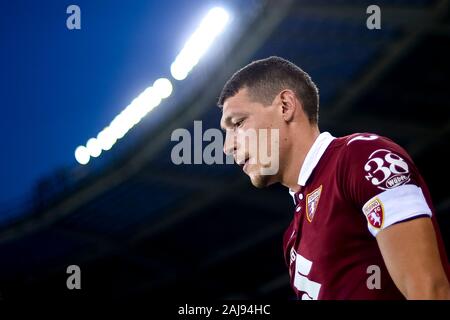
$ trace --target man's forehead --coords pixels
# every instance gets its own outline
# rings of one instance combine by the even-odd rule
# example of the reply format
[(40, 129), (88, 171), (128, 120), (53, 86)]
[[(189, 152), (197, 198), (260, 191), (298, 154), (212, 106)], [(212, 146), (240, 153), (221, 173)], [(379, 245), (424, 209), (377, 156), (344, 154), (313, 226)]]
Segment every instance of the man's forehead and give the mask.
[(247, 106), (250, 101), (249, 100), (248, 95), (247, 88), (243, 88), (238, 91), (234, 96), (232, 96), (225, 100), (222, 110), (223, 114), (233, 113), (235, 112), (239, 112)]

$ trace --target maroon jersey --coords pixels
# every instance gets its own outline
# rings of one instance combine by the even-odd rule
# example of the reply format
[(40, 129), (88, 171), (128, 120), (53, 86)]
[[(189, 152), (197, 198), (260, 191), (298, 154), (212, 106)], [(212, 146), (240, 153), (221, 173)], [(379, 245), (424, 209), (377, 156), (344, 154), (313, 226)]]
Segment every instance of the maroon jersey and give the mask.
[[(307, 155), (301, 169), (298, 182), (300, 189), (297, 193), (290, 192), (294, 199), (295, 207), (293, 220), (284, 235), (283, 244), (286, 263), (289, 269), (291, 285), (299, 299), (400, 299), (404, 298), (393, 282), (386, 268), (375, 237), (379, 231), (393, 224), (423, 216), (431, 217), (435, 228), (442, 262), (449, 278), (448, 262), (436, 221), (429, 191), (424, 181), (407, 152), (389, 139), (372, 134), (356, 134), (336, 139), (326, 132), (317, 138)], [(371, 282), (371, 275), (379, 276), (379, 284)]]

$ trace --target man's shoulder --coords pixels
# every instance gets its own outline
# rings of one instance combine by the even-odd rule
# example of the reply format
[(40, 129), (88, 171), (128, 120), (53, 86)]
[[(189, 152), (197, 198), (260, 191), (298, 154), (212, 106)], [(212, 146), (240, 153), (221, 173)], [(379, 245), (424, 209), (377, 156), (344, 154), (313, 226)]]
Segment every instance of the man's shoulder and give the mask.
[(352, 164), (368, 160), (373, 154), (377, 152), (394, 153), (409, 160), (411, 158), (405, 149), (404, 149), (398, 144), (389, 138), (378, 134), (367, 132), (362, 133), (357, 133), (335, 138), (330, 147), (330, 151), (338, 156), (340, 162)]
[(376, 147), (396, 148), (401, 148), (398, 144), (389, 138), (375, 133), (365, 132), (361, 133), (355, 133), (341, 137), (337, 137), (334, 141), (334, 146), (343, 148), (348, 152), (356, 152), (360, 151), (364, 149), (370, 149)]

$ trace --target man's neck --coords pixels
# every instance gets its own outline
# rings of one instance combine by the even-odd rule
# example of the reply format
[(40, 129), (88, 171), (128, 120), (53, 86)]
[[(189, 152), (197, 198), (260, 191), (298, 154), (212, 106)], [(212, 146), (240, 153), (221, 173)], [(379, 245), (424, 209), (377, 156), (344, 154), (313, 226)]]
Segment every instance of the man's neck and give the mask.
[(292, 190), (296, 193), (300, 188), (298, 181), (300, 172), (305, 160), (306, 156), (319, 135), (320, 135), (320, 130), (316, 127), (311, 127), (306, 130), (299, 135), (303, 139), (294, 139), (290, 153), (286, 160), (287, 160), (286, 166), (284, 172), (281, 183), (285, 186)]

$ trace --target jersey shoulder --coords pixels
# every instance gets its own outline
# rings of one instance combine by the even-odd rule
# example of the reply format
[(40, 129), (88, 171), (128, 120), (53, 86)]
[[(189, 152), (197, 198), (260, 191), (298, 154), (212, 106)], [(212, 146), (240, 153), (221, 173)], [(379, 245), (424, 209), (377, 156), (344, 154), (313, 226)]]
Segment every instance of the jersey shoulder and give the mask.
[(342, 181), (349, 181), (354, 186), (359, 189), (375, 188), (372, 193), (376, 191), (385, 191), (406, 184), (419, 184), (419, 173), (413, 161), (407, 151), (390, 139), (386, 137), (371, 133), (357, 133), (345, 137), (339, 138), (340, 148), (339, 167), (338, 167)]
[[(339, 152), (338, 172), (343, 172), (342, 177), (347, 177), (359, 174), (364, 178), (371, 169), (378, 170), (375, 174), (377, 176), (383, 173), (387, 176), (396, 176), (398, 171), (408, 171), (415, 170), (415, 165), (409, 154), (399, 145), (387, 137), (372, 133), (356, 133), (344, 137), (336, 138), (335, 151)], [(388, 174), (388, 170), (394, 173)]]
[(409, 159), (410, 158), (408, 154), (402, 147), (392, 140), (390, 138), (373, 133), (369, 133), (356, 133), (349, 135), (341, 137), (335, 139), (335, 145), (341, 149), (342, 155), (347, 158), (349, 157), (350, 159), (355, 160), (361, 157), (366, 157), (375, 151), (385, 149), (391, 152), (394, 152), (403, 156)]
[(354, 149), (358, 147), (358, 146), (377, 145), (383, 144), (388, 145), (399, 146), (395, 142), (388, 138), (384, 136), (378, 134), (367, 132), (361, 133), (356, 133), (336, 138), (336, 142), (343, 147)]

